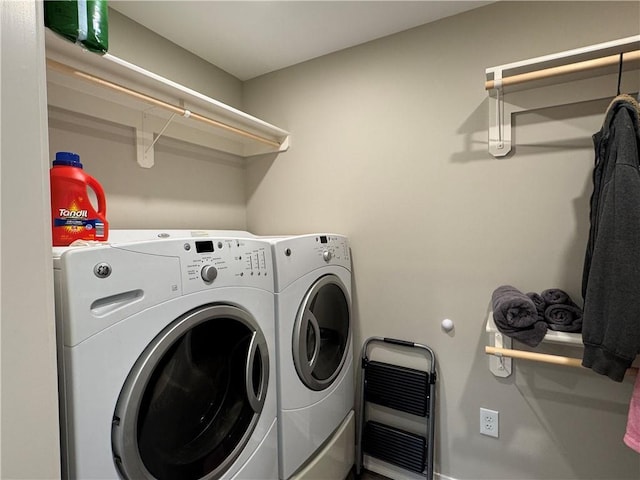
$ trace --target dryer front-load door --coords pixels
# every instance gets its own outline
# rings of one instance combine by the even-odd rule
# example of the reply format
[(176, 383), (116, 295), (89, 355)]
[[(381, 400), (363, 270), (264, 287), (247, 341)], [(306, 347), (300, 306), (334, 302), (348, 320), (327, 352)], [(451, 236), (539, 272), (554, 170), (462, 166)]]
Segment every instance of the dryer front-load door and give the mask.
[(334, 275), (326, 275), (319, 278), (312, 286), (306, 294), (300, 307), (294, 328), (293, 337), (293, 354), (295, 366), (298, 374), (303, 383), (309, 388), (316, 391), (324, 390), (330, 386), (339, 374), (345, 361), (348, 350), (351, 329), (350, 320), (350, 305), (346, 289), (338, 277)]
[(264, 403), (268, 384), (269, 366), (266, 341), (255, 320), (244, 310), (228, 305), (210, 305), (195, 310), (180, 317), (159, 334), (143, 352), (130, 373), (118, 399), (112, 426), (112, 443), (115, 462), (122, 476), (128, 479), (188, 480), (220, 478), (240, 454), (255, 428)]

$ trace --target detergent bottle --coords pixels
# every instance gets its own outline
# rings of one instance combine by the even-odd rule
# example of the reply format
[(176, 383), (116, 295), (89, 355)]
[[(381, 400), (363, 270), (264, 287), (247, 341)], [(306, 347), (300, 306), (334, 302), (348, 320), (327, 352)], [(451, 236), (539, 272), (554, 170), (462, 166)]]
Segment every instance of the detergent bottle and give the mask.
[[(106, 219), (106, 202), (103, 189), (97, 181), (83, 170), (79, 155), (71, 152), (57, 152), (50, 173), (53, 246), (66, 246), (77, 240), (104, 241), (108, 240), (108, 223)], [(97, 201), (97, 212), (90, 201), (88, 188), (94, 191)]]

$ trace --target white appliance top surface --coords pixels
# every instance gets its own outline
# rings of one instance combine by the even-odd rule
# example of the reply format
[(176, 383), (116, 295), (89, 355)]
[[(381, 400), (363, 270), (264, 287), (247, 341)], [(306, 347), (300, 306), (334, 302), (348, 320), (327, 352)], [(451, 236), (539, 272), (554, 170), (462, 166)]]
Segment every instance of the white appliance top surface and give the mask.
[(53, 247), (52, 252), (54, 260), (59, 258), (63, 253), (71, 249), (104, 246), (127, 243), (170, 240), (177, 239), (208, 238), (232, 239), (245, 238), (257, 238), (252, 233), (240, 230), (213, 230), (191, 229), (113, 229), (109, 231), (109, 238), (107, 242), (93, 241), (76, 241), (71, 246), (61, 247)]

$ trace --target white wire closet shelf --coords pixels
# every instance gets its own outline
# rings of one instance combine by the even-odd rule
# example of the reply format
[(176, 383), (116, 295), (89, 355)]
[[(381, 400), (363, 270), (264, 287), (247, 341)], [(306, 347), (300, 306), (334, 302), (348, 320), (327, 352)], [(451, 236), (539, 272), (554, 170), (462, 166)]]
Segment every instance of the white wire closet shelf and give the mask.
[[(640, 34), (629, 37), (488, 68), (484, 71), (486, 75), (485, 88), (489, 94), (489, 153), (495, 157), (504, 157), (512, 151), (512, 115), (524, 111), (606, 98), (615, 96), (615, 78), (624, 75), (625, 85), (631, 86), (633, 93), (637, 93), (640, 88)], [(513, 93), (544, 88), (544, 93), (535, 95), (520, 95), (517, 102), (512, 102)]]
[(76, 113), (90, 116), (134, 128), (136, 133), (138, 163), (144, 167), (151, 167), (153, 163), (153, 147), (156, 140), (162, 135), (214, 149), (239, 159), (261, 154), (285, 152), (289, 147), (289, 132), (173, 81), (110, 54), (101, 56), (87, 51), (46, 29), (48, 105)]

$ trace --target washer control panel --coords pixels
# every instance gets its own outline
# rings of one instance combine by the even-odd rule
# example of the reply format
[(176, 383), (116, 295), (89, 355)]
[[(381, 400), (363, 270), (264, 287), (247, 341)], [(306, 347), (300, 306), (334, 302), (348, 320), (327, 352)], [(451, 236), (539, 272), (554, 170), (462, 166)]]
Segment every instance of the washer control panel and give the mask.
[(200, 290), (209, 286), (244, 285), (271, 289), (273, 284), (272, 265), (269, 246), (263, 242), (247, 239), (207, 239), (199, 238), (184, 242), (183, 248), (184, 252), (183, 275), (185, 292)]
[(297, 236), (273, 238), (269, 240), (273, 247), (272, 251), (274, 256), (277, 271), (276, 276), (275, 289), (278, 293), (302, 276), (317, 269), (328, 267), (341, 267), (351, 271), (351, 260), (349, 242), (347, 236), (336, 234), (307, 234)]
[(246, 238), (224, 238), (198, 237), (194, 238), (171, 239), (116, 245), (115, 248), (155, 255), (178, 257), (180, 266), (182, 282), (181, 287), (183, 294), (226, 286), (248, 286), (273, 291), (273, 265), (270, 246), (267, 242)]
[(349, 248), (348, 243), (345, 237), (337, 235), (315, 235), (315, 247), (314, 249), (318, 255), (323, 260), (325, 264), (330, 264), (337, 261), (338, 263), (349, 262)]

